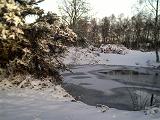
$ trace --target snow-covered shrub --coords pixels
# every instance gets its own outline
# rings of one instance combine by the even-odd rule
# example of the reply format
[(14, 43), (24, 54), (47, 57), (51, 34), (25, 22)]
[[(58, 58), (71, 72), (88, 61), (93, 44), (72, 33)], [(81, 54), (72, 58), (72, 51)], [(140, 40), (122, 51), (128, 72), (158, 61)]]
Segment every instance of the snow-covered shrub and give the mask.
[(144, 110), (145, 114), (146, 115), (159, 118), (160, 116), (160, 108), (158, 107), (148, 107)]
[[(76, 36), (70, 29), (64, 26), (59, 23), (59, 19), (56, 14), (50, 13), (44, 15), (43, 10), (38, 7), (33, 6), (36, 4), (44, 0), (30, 0), (26, 1), (22, 0), (4, 0), (0, 2), (0, 67), (6, 69), (9, 75), (24, 74), (30, 74), (35, 76), (39, 78), (45, 78), (51, 76), (55, 79), (62, 80), (59, 74), (59, 70), (65, 69), (65, 65), (62, 63), (61, 59), (66, 50), (66, 45), (73, 43)], [(29, 24), (25, 23), (24, 18), (29, 15), (37, 15), (38, 19), (33, 23)]]
[(101, 45), (100, 48), (100, 52), (103, 53), (109, 53), (122, 54), (126, 54), (128, 51), (128, 49), (122, 45), (110, 44), (106, 44), (108, 45)]
[(69, 64), (94, 64), (99, 62), (99, 59), (97, 58), (99, 54), (95, 51), (93, 51), (87, 48), (75, 47), (71, 47), (70, 46), (69, 51), (64, 59), (64, 63)]

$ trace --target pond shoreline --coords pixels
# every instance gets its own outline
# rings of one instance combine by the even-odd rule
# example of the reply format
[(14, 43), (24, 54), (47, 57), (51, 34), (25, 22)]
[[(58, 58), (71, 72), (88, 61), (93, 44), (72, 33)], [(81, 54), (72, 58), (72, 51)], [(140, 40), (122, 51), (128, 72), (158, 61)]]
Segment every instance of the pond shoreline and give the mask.
[[(144, 97), (148, 97), (146, 98), (149, 99), (150, 94), (155, 93), (159, 98), (160, 94), (156, 91), (160, 91), (160, 75), (156, 73), (160, 73), (160, 70), (156, 69), (157, 68), (145, 67), (129, 66), (117, 65), (111, 66), (113, 65), (72, 65), (71, 69), (73, 73), (65, 72), (63, 73), (64, 81), (64, 89), (66, 89), (69, 93), (75, 97), (79, 97), (81, 101), (87, 104), (92, 105), (100, 104), (104, 104), (110, 107), (123, 110), (133, 110), (133, 102), (132, 97), (139, 96), (141, 98), (137, 98), (136, 102), (143, 102)], [(141, 95), (137, 94), (141, 91)], [(147, 104), (149, 104), (149, 100), (148, 99)], [(138, 105), (141, 103), (135, 103)], [(141, 101), (139, 100), (137, 99), (141, 99)], [(132, 73), (132, 75), (129, 74)]]

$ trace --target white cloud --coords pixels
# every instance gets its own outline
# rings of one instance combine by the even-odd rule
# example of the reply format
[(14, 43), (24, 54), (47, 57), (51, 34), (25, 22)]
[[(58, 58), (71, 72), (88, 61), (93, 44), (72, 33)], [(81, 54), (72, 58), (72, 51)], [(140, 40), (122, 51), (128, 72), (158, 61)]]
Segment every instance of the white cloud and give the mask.
[(45, 10), (45, 12), (50, 11), (57, 13), (58, 11), (58, 5), (57, 1), (59, 0), (55, 1), (57, 0), (46, 0), (43, 2), (41, 2), (38, 6)]
[(132, 5), (137, 1), (135, 0), (89, 0), (92, 4), (91, 3), (93, 10), (97, 13), (96, 16), (102, 18), (100, 17), (108, 16), (112, 14), (118, 15), (122, 13), (123, 13), (127, 16), (128, 16), (132, 14), (131, 12), (132, 10), (130, 9), (134, 6)]

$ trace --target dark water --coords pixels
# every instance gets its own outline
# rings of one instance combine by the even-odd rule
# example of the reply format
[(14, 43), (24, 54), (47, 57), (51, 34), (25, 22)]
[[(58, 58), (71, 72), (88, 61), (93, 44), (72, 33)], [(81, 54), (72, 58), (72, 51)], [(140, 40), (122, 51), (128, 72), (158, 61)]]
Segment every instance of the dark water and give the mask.
[(114, 108), (125, 110), (138, 110), (143, 109), (151, 104), (151, 96), (155, 96), (154, 97), (152, 105), (158, 105), (160, 102), (160, 70), (152, 68), (133, 67), (127, 66), (117, 66), (95, 65), (84, 65), (82, 66), (72, 66), (71, 69), (74, 72), (72, 73), (67, 72), (63, 73), (64, 79), (64, 88), (77, 99), (87, 104), (92, 105), (103, 104), (108, 106)]

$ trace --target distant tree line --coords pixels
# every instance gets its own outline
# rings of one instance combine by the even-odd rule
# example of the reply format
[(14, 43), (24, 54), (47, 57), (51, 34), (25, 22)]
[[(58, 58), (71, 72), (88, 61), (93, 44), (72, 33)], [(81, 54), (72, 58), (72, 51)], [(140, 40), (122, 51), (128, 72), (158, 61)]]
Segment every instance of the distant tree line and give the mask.
[[(143, 12), (138, 13), (138, 14), (131, 17), (126, 17), (122, 14), (117, 17), (116, 18), (114, 14), (108, 17), (105, 17), (97, 21), (94, 17), (93, 19), (89, 19), (89, 15), (87, 14), (89, 11), (88, 3), (86, 1), (82, 0), (62, 0), (62, 5), (59, 7), (62, 14), (62, 19), (66, 25), (67, 24), (78, 36), (77, 43), (77, 45), (82, 46), (86, 46), (84, 45), (91, 44), (96, 46), (100, 46), (102, 44), (122, 44), (129, 48), (134, 49), (141, 49), (150, 50), (154, 49), (155, 41), (155, 18), (151, 15), (153, 14), (147, 14)], [(157, 40), (159, 37), (159, 31), (160, 27), (159, 22), (160, 24), (159, 20), (157, 24), (158, 28), (158, 36)], [(156, 43), (158, 45), (158, 49), (160, 47), (160, 43), (159, 39)]]
[[(125, 18), (122, 16), (120, 16), (117, 18), (113, 15), (109, 17), (105, 17), (101, 20), (99, 28), (100, 28), (100, 32), (102, 36), (102, 43), (105, 44), (111, 43), (116, 44), (122, 44), (129, 48), (134, 49), (141, 49), (150, 50), (154, 49), (154, 20), (151, 16), (147, 16), (147, 17), (142, 13), (140, 13), (130, 18)], [(159, 42), (158, 40), (158, 44), (159, 46)]]
[(156, 60), (158, 63), (159, 59), (158, 51), (160, 47), (159, 32), (160, 28), (159, 13), (158, 15), (159, 6), (159, 0), (155, 0), (151, 1), (150, 0), (146, 0), (146, 2), (140, 1), (139, 5), (144, 4), (148, 7), (151, 6), (151, 13), (150, 11), (146, 9), (142, 11), (131, 17), (126, 17), (122, 14), (117, 17), (116, 18), (114, 14), (108, 17), (107, 16), (98, 21), (94, 18), (90, 20), (88, 12), (90, 11), (89, 6), (89, 4), (84, 0), (62, 0), (62, 5), (59, 7), (62, 14), (61, 13), (63, 22), (66, 24), (78, 35), (76, 45), (79, 46), (85, 46), (90, 45), (99, 46), (102, 44), (122, 44), (131, 49), (156, 50)]
[[(116, 18), (114, 15), (108, 16), (110, 17), (105, 17), (98, 21), (95, 18), (90, 20), (84, 19), (80, 19), (77, 23), (77, 29), (78, 33), (77, 33), (81, 38), (81, 40), (79, 42), (82, 44), (86, 43), (91, 44), (95, 46), (99, 46), (102, 44), (122, 44), (129, 48), (134, 49), (154, 50), (154, 18), (151, 17), (153, 16), (147, 16), (147, 17), (142, 13), (140, 13), (130, 18), (126, 18), (122, 15)], [(160, 48), (160, 42), (159, 39), (157, 43), (159, 48)], [(158, 26), (158, 31), (160, 28), (160, 26)]]

